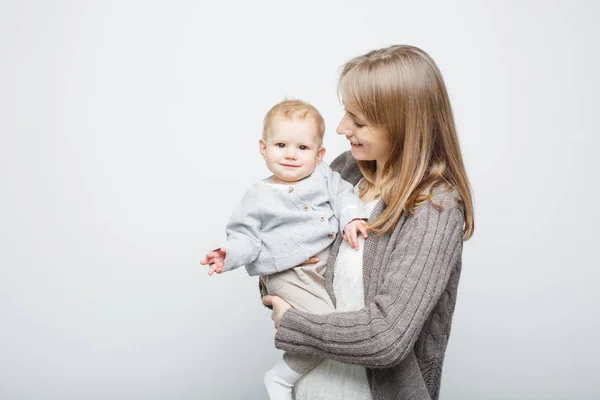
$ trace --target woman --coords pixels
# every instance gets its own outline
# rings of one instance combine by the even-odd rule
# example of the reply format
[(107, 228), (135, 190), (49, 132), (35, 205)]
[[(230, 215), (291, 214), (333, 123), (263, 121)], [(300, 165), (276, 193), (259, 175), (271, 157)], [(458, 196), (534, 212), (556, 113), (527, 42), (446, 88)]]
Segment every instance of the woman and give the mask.
[(420, 49), (410, 46), (394, 46), (367, 53), (348, 62), (343, 69), (339, 84), (339, 93), (346, 112), (336, 131), (350, 141), (351, 151), (338, 157), (330, 166), (353, 184), (370, 213), (369, 237), (361, 240), (359, 252), (352, 250), (338, 237), (331, 249), (326, 277), (328, 292), (336, 304), (336, 314), (314, 315), (298, 311), (277, 296), (266, 296), (263, 303), (273, 306), (273, 318), (277, 331), (275, 342), (277, 347), (292, 353), (318, 356), (327, 359), (296, 384), (297, 400), (318, 399), (438, 399), (442, 366), (449, 334), (461, 267), (462, 243), (472, 235), (474, 227), (472, 199), (455, 130), (450, 103), (441, 74), (431, 57)]

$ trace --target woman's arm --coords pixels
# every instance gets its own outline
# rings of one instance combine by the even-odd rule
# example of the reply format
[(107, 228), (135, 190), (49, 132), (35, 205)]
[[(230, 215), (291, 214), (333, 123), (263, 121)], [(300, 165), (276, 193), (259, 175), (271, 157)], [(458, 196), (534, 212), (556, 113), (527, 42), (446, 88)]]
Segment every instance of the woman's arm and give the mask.
[(283, 314), (275, 340), (276, 347), (290, 352), (330, 358), (374, 368), (387, 368), (395, 365), (404, 359), (413, 347), (424, 324), (446, 287), (452, 268), (459, 265), (462, 251), (463, 229), (463, 213), (449, 194), (443, 194), (434, 200), (445, 208), (441, 212), (430, 202), (418, 208), (415, 214), (408, 218), (395, 240), (397, 244), (389, 257), (385, 257), (384, 278), (374, 299), (364, 308), (355, 312), (334, 313), (326, 315), (314, 315), (291, 309)]

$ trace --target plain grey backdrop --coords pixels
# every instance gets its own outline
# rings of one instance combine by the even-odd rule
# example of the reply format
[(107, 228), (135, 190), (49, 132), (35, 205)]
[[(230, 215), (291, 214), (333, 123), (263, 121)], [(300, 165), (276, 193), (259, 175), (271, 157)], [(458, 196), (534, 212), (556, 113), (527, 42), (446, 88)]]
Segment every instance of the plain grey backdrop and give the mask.
[(600, 79), (600, 5), (594, 1), (256, 1), (0, 1), (0, 10), (0, 399), (265, 399), (261, 376), (281, 355), (274, 347), (271, 316), (259, 301), (256, 278), (247, 277), (243, 270), (209, 278), (198, 260), (224, 237), (224, 225), (247, 186), (268, 173), (257, 150), (262, 118), (270, 106), (287, 96), (311, 101), (325, 116), (327, 161), (349, 148), (346, 140), (334, 133), (342, 111), (335, 94), (340, 65), (374, 48), (400, 43), (420, 46), (436, 59), (449, 88), (466, 165), (475, 194), (476, 228), (473, 239), (465, 243), (463, 271), (443, 378), (441, 399), (600, 399), (598, 379), (599, 296), (598, 126)]

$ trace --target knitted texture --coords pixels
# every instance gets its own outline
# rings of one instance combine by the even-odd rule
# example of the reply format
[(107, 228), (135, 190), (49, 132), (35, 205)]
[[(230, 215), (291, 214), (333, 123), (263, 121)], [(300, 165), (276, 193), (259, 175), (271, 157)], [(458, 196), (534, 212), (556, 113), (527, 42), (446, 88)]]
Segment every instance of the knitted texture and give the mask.
[[(433, 199), (443, 210), (428, 202), (418, 207), (413, 215), (403, 215), (393, 230), (385, 235), (370, 235), (365, 242), (363, 268), (366, 307), (358, 311), (320, 315), (310, 314), (291, 309), (284, 314), (275, 338), (275, 347), (294, 353), (317, 356), (366, 366), (374, 400), (400, 399), (417, 400), (438, 399), (443, 361), (449, 336), (461, 267), (464, 216), (455, 191), (436, 189), (433, 193)], [(349, 153), (344, 153), (331, 164), (332, 169), (339, 171), (342, 177), (354, 185), (362, 177), (356, 162)], [(328, 268), (325, 277), (328, 292), (335, 303), (333, 284), (333, 268)], [(335, 263), (342, 237), (333, 243), (328, 262), (330, 266)], [(385, 206), (381, 200), (373, 212), (372, 219), (381, 214)]]
[(250, 276), (262, 276), (287, 270), (298, 265), (331, 245), (338, 232), (342, 233), (346, 225), (353, 219), (365, 219), (366, 215), (362, 202), (353, 191), (353, 186), (344, 180), (325, 163), (321, 162), (310, 176), (292, 185), (280, 185), (266, 184), (270, 177), (257, 182), (249, 188), (231, 216), (226, 228), (227, 240), (219, 247), (227, 249), (223, 272), (244, 266)]

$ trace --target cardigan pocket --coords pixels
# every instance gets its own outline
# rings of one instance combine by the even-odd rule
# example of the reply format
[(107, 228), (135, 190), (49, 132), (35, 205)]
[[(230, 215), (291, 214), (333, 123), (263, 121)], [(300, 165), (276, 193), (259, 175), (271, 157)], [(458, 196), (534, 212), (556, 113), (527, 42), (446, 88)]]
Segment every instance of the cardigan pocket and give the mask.
[(269, 295), (276, 295), (279, 290), (284, 286), (285, 280), (281, 277), (279, 273), (276, 273), (267, 275), (261, 277), (264, 286), (266, 290)]

